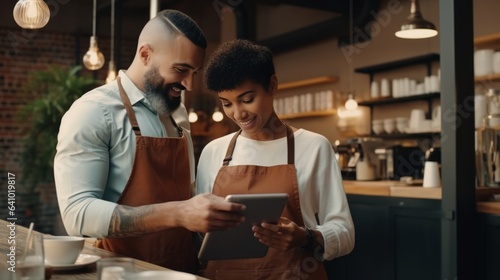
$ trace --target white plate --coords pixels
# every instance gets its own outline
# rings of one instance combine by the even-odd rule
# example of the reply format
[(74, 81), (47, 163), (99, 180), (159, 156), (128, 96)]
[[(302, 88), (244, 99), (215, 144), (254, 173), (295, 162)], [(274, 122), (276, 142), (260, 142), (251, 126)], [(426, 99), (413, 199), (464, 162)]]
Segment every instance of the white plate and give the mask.
[(160, 271), (145, 271), (137, 273), (135, 279), (140, 280), (162, 280), (166, 279), (185, 280), (195, 280), (198, 278), (194, 275), (186, 273), (170, 270), (162, 270)]
[(101, 257), (94, 255), (84, 254), (80, 254), (74, 264), (51, 264), (46, 262), (46, 265), (48, 265), (52, 267), (54, 271), (60, 271), (73, 270), (81, 268), (93, 263), (94, 263), (101, 259)]

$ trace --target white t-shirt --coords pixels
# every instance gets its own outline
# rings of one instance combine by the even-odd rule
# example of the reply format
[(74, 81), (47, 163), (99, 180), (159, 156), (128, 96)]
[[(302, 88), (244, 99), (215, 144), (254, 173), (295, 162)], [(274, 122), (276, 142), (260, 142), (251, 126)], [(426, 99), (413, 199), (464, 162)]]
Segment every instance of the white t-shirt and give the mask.
[[(340, 171), (332, 148), (328, 140), (323, 136), (300, 128), (294, 133), (295, 141), (295, 164), (297, 175), (301, 209), (305, 226), (321, 231), (325, 240), (325, 250), (323, 258), (328, 260), (348, 254), (354, 248), (354, 228), (342, 182)], [(228, 165), (248, 165), (269, 166), (287, 164), (287, 137), (269, 141), (259, 141), (246, 138), (240, 135), (237, 140), (232, 159)], [(234, 135), (233, 133), (214, 140), (205, 146), (200, 157), (197, 170), (196, 189), (197, 193), (212, 192), (214, 181), (221, 166), (230, 141)], [(316, 221), (315, 213), (318, 213), (319, 225)]]

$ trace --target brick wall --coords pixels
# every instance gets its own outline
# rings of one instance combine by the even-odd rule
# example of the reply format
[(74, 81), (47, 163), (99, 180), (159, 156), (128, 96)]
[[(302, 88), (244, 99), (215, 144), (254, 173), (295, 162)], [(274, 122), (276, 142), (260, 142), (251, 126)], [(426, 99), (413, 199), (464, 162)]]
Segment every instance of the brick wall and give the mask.
[[(7, 176), (8, 172), (15, 174), (16, 178), (16, 186), (15, 215), (18, 223), (27, 226), (31, 221), (35, 221), (36, 229), (46, 233), (53, 233), (55, 215), (58, 211), (54, 187), (50, 185), (41, 185), (33, 192), (23, 191), (22, 179), (23, 175), (20, 164), (20, 154), (23, 148), (22, 144), (23, 130), (27, 126), (15, 117), (18, 109), (25, 103), (22, 98), (21, 91), (30, 71), (44, 69), (50, 65), (69, 66), (81, 64), (82, 58), (89, 45), (89, 37), (73, 34), (49, 33), (42, 30), (34, 31), (0, 28), (0, 35), (0, 187), (0, 220), (9, 217), (7, 199)], [(122, 49), (118, 65), (128, 66), (132, 60), (135, 52), (136, 39), (132, 39), (114, 43)], [(106, 63), (102, 69), (92, 74), (98, 81), (103, 81), (107, 74), (109, 55), (109, 38), (99, 38), (99, 45), (106, 58)], [(34, 198), (41, 201), (39, 208), (35, 209), (27, 202)], [(85, 70), (87, 74), (92, 72)]]

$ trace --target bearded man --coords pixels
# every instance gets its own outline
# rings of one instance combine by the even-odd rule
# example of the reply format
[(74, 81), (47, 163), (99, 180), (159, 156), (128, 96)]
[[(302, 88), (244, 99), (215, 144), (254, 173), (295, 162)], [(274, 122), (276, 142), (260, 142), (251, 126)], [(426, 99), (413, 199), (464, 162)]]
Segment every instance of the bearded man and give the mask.
[(195, 162), (186, 109), (181, 102), (181, 91), (192, 90), (194, 78), (203, 66), (207, 43), (202, 31), (194, 21), (183, 13), (173, 10), (164, 10), (146, 24), (140, 34), (134, 60), (128, 69), (120, 71), (117, 80), (86, 93), (74, 103), (62, 119), (54, 164), (54, 170), (58, 201), (64, 225), (69, 235), (97, 237), (95, 246), (176, 270), (197, 273), (196, 253), (192, 240), (192, 232), (206, 232), (231, 228), (242, 221), (242, 205), (227, 202), (222, 198), (207, 193), (192, 197)]

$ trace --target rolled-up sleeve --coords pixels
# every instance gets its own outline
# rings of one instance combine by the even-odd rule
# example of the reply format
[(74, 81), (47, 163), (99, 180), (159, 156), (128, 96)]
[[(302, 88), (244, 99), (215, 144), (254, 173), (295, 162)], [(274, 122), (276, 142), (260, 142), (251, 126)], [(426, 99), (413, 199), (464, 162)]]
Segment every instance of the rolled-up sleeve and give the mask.
[(103, 237), (107, 235), (110, 220), (116, 203), (103, 200), (103, 194), (106, 187), (109, 167), (109, 145), (111, 137), (110, 131), (112, 127), (109, 114), (98, 101), (83, 97), (75, 103), (65, 115), (62, 120), (58, 137), (57, 151), (54, 161), (54, 172), (58, 201), (64, 225), (69, 235)]

